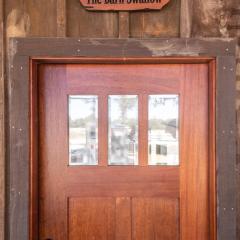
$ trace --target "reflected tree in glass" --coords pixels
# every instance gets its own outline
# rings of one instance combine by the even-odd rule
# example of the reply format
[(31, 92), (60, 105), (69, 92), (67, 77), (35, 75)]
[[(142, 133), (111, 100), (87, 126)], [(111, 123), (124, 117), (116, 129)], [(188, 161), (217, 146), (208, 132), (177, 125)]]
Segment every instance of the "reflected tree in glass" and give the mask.
[(97, 165), (98, 161), (98, 100), (97, 96), (81, 95), (70, 95), (69, 98), (69, 156), (70, 154), (69, 163), (71, 165)]
[(109, 153), (108, 157), (109, 165), (138, 165), (138, 97), (135, 95), (110, 95), (108, 100), (109, 106), (109, 142), (108, 147)]
[(179, 117), (179, 99), (178, 95), (149, 95), (148, 126), (149, 158), (148, 156), (149, 165), (179, 165), (179, 141), (178, 137), (179, 133), (178, 125)]

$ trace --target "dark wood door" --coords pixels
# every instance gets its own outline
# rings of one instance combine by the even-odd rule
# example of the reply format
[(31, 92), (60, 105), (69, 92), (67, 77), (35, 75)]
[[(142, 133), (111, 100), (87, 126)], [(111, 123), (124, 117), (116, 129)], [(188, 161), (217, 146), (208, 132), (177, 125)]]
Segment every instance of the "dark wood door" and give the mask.
[(40, 125), (39, 144), (40, 148), (39, 179), (39, 239), (66, 240), (205, 240), (211, 239), (212, 224), (211, 217), (209, 168), (210, 164), (209, 151), (208, 66), (203, 64), (44, 64), (39, 67), (39, 118)]

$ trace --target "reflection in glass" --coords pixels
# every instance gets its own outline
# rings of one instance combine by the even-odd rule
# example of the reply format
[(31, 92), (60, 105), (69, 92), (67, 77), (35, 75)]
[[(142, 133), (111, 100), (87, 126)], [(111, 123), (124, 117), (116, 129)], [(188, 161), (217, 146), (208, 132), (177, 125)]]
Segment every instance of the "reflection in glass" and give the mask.
[(98, 100), (97, 96), (81, 95), (70, 95), (69, 98), (69, 152), (70, 156), (69, 163), (71, 165), (97, 165), (98, 161), (97, 159), (98, 147)]
[(108, 100), (109, 104), (109, 143), (108, 147), (109, 157), (109, 165), (138, 165), (138, 97), (135, 95), (111, 95)]
[(149, 152), (149, 165), (179, 165), (179, 152), (178, 129), (179, 107), (179, 99), (178, 95), (149, 95), (149, 104), (148, 117), (149, 125), (148, 130)]

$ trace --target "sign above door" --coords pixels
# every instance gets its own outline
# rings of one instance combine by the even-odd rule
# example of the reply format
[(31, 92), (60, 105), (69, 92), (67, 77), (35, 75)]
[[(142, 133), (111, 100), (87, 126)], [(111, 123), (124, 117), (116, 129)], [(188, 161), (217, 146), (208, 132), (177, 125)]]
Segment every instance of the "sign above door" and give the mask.
[(144, 10), (148, 10), (146, 9), (154, 10), (158, 10), (160, 9), (167, 4), (170, 0), (80, 0), (80, 1), (84, 8), (90, 11), (125, 11)]

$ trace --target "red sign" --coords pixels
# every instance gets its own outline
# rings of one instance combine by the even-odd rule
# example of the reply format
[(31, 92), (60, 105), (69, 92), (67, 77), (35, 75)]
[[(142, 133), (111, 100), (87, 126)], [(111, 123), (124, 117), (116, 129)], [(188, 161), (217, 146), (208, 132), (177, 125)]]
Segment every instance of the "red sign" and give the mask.
[(156, 9), (154, 10), (160, 9), (170, 1), (171, 0), (80, 0), (81, 4), (83, 5), (85, 9), (92, 11), (126, 11), (139, 10), (152, 9)]

